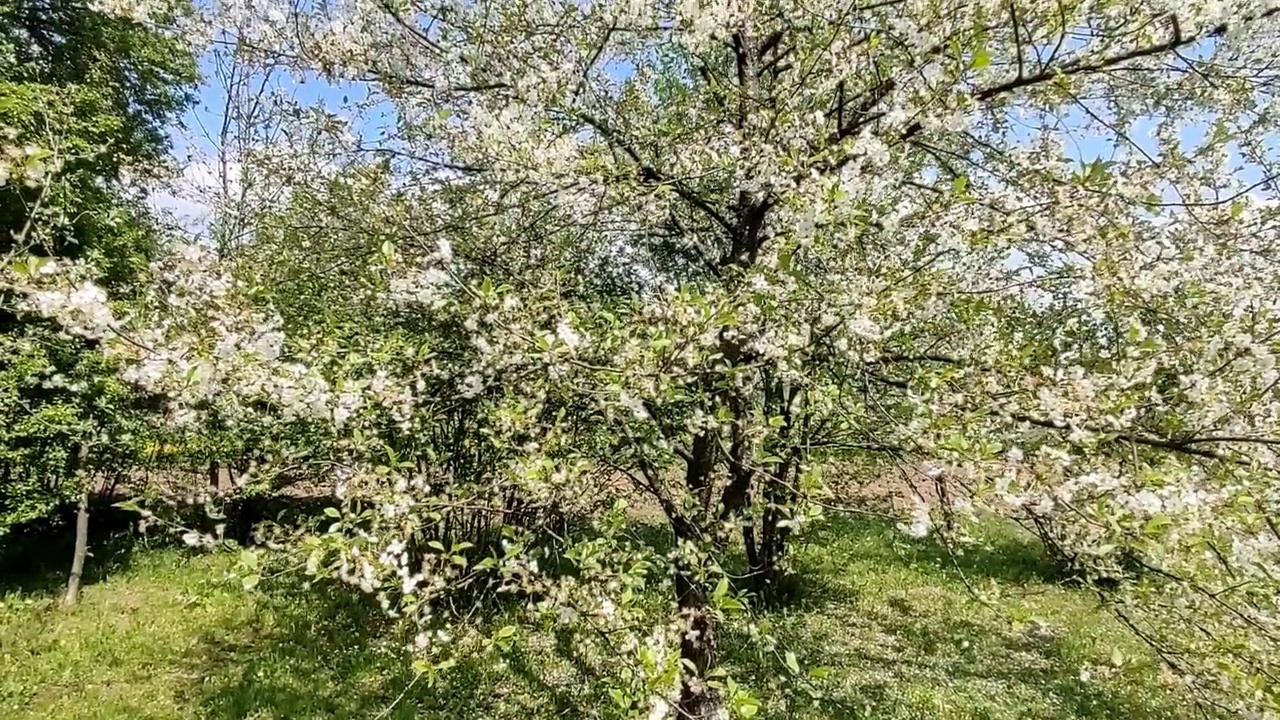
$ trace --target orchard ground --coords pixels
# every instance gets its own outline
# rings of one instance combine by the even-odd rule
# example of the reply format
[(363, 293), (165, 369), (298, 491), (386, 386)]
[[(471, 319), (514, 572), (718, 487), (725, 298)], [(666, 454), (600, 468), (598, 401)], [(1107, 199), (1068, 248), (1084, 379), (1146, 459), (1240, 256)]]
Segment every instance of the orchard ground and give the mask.
[[(142, 543), (123, 548), (100, 545), (80, 606), (64, 610), (57, 605), (57, 571), (0, 574), (0, 716), (14, 720), (181, 719), (307, 720), (313, 718), (536, 718), (600, 716), (612, 701), (595, 679), (596, 659), (576, 656), (551, 633), (527, 638), (526, 650), (480, 666), (460, 666), (434, 686), (415, 676), (400, 652), (403, 640), (390, 631), (377, 608), (346, 587), (300, 590), (297, 582), (266, 579), (249, 593), (227, 576), (238, 556), (225, 550), (205, 553)], [(1005, 528), (989, 527), (980, 545), (955, 556), (932, 542), (908, 540), (883, 520), (827, 520), (795, 547), (801, 590), (784, 605), (758, 614), (755, 623), (769, 623), (784, 642), (774, 651), (756, 649), (742, 637), (727, 637), (728, 661), (761, 695), (760, 717), (1041, 720), (1194, 717), (1150, 655), (1119, 627), (1089, 590), (1055, 578), (1035, 547)], [(664, 541), (658, 528), (638, 524), (635, 531), (655, 542)]]

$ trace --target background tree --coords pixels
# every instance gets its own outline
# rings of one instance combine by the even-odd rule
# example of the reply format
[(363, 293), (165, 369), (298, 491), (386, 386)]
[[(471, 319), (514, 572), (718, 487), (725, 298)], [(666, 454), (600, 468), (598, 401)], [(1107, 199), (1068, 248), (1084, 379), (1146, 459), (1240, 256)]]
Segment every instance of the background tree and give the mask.
[[(98, 285), (124, 299), (146, 271), (160, 235), (144, 203), (143, 182), (163, 169), (168, 149), (166, 127), (187, 104), (197, 75), (193, 55), (184, 42), (83, 2), (7, 0), (0, 4), (0, 118), (7, 161), (24, 155), (23, 168), (0, 185), (0, 255), (8, 261), (22, 257), (72, 259), (92, 264)], [(0, 535), (19, 524), (51, 516), (79, 496), (83, 519), (91, 475), (137, 453), (145, 435), (145, 402), (85, 340), (67, 336), (46, 320), (13, 313), (14, 297), (5, 290), (0, 308), (0, 348), (3, 384), (0, 388)]]

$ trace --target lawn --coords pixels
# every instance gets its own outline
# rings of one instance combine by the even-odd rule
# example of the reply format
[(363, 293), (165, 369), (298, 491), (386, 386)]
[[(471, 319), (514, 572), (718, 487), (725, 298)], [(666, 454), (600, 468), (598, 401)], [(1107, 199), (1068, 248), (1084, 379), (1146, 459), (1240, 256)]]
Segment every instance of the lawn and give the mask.
[[(375, 610), (343, 590), (307, 591), (266, 583), (250, 594), (224, 578), (235, 557), (229, 554), (192, 555), (176, 548), (136, 548), (102, 569), (76, 609), (59, 609), (51, 587), (0, 585), (0, 717), (25, 720), (120, 719), (301, 720), (315, 718), (539, 718), (591, 716), (596, 703), (607, 702), (582, 671), (545, 653), (524, 654), (504, 668), (472, 666), (441, 687), (415, 683), (390, 634), (382, 632)], [(783, 607), (759, 616), (786, 644), (776, 653), (754, 651), (728, 637), (730, 661), (766, 699), (760, 716), (783, 718), (985, 719), (1190, 718), (1145, 652), (1120, 631), (1086, 590), (1051, 581), (1035, 551), (1005, 532), (992, 532), (985, 545), (956, 558), (928, 543), (908, 542), (877, 521), (828, 523), (795, 549), (805, 591)], [(793, 650), (805, 674), (816, 665), (830, 668), (825, 678), (813, 681), (820, 698), (784, 682), (783, 649)]]

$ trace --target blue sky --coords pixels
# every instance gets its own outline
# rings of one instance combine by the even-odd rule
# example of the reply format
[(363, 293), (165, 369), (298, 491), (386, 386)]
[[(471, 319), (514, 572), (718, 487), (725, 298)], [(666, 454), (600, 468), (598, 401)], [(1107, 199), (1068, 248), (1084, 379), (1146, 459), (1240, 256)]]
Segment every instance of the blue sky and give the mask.
[[(218, 83), (212, 54), (207, 54), (200, 63), (206, 81), (199, 87), (197, 103), (185, 113), (180, 126), (171, 129), (174, 153), (189, 182), (204, 182), (216, 156), (216, 145), (202, 135), (216, 132), (220, 124), (225, 95)], [(361, 102), (369, 98), (369, 87), (362, 83), (336, 83), (311, 75), (300, 77), (280, 72), (274, 78), (276, 86), (305, 106), (321, 107), (340, 115), (350, 115), (343, 112), (344, 101)], [(1065, 118), (1066, 149), (1073, 159), (1086, 163), (1098, 158), (1111, 159), (1117, 154), (1116, 138), (1091, 133), (1083, 128), (1083, 112), (1077, 111)], [(362, 124), (351, 129), (367, 143), (381, 142), (379, 135), (394, 122), (394, 109), (384, 101), (364, 113)], [(200, 212), (200, 205), (191, 198), (176, 198), (169, 194), (161, 194), (155, 202), (182, 215)], [(1204, 138), (1208, 127), (1207, 123), (1187, 126), (1182, 133), (1184, 143), (1194, 145)], [(1190, 49), (1186, 54), (1198, 58), (1207, 56), (1213, 49), (1209, 42)], [(1133, 139), (1143, 145), (1148, 152), (1155, 152), (1154, 142), (1140, 135)], [(629, 68), (619, 65), (610, 74), (620, 80), (629, 73)], [(1253, 182), (1261, 178), (1260, 172), (1254, 168), (1244, 173), (1246, 181)]]
[[(213, 54), (209, 52), (199, 63), (204, 80), (198, 88), (195, 102), (169, 130), (172, 152), (182, 177), (181, 182), (196, 189), (195, 197), (178, 197), (168, 192), (160, 192), (152, 201), (158, 206), (174, 212), (188, 229), (200, 229), (204, 222), (197, 220), (208, 210), (199, 200), (199, 188), (207, 188), (216, 164), (218, 134), (224, 112), (226, 93), (218, 78)], [(351, 115), (342, 111), (345, 102), (361, 102), (369, 96), (368, 86), (361, 83), (334, 83), (310, 74), (302, 78), (279, 70), (271, 78), (272, 86), (292, 97), (303, 107), (319, 107), (340, 115)], [(377, 113), (365, 113), (365, 125), (352, 128), (365, 141), (375, 141), (379, 131), (392, 121), (392, 108), (384, 101), (381, 119)]]
[[(218, 83), (213, 55), (207, 55), (200, 61), (200, 69), (205, 79), (198, 89), (196, 102), (181, 118), (182, 127), (173, 127), (170, 133), (176, 155), (180, 157), (188, 150), (195, 150), (207, 154), (213, 153), (216, 147), (198, 137), (203, 127), (216, 129), (220, 123), (226, 94)], [(367, 84), (349, 82), (337, 83), (325, 80), (311, 73), (304, 77), (298, 77), (279, 71), (273, 78), (275, 85), (296, 98), (299, 103), (305, 106), (323, 107), (333, 112), (340, 112), (345, 100), (358, 102), (368, 97)]]

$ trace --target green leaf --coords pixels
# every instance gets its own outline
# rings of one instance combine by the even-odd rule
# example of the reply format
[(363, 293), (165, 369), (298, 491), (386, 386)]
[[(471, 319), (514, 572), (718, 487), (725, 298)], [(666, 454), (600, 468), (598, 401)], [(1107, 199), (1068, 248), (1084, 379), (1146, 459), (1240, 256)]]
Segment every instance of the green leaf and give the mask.
[(625, 709), (629, 709), (631, 705), (630, 701), (621, 690), (615, 688), (609, 690), (608, 693), (618, 707)]
[(971, 63), (971, 68), (975, 70), (983, 69), (991, 65), (991, 58), (984, 45), (973, 52)]
[(1153, 535), (1157, 534), (1172, 523), (1171, 519), (1164, 515), (1155, 515), (1146, 522), (1143, 528), (1143, 533), (1149, 535)]
[(788, 251), (789, 252), (780, 252), (778, 258), (778, 265), (781, 270), (786, 271), (791, 270), (792, 257), (792, 253)]
[(789, 670), (790, 669), (793, 674), (800, 674), (800, 668), (795, 654), (791, 651), (787, 651), (785, 654), (785, 663)]
[(247, 575), (241, 578), (243, 588), (247, 591), (252, 590), (259, 584), (261, 577), (255, 573), (250, 575)]
[(1107, 165), (1101, 158), (1097, 158), (1088, 165), (1087, 176), (1088, 183), (1101, 183), (1108, 177), (1107, 169)]
[(341, 515), (340, 511), (334, 507), (330, 506), (324, 508), (323, 513), (326, 517), (328, 517), (336, 519), (340, 519)]
[(118, 508), (123, 510), (135, 512), (140, 512), (141, 510), (136, 499), (130, 499), (113, 504), (112, 507)]
[(718, 601), (724, 598), (728, 591), (729, 587), (728, 578), (722, 577), (718, 583), (712, 594), (712, 599)]

